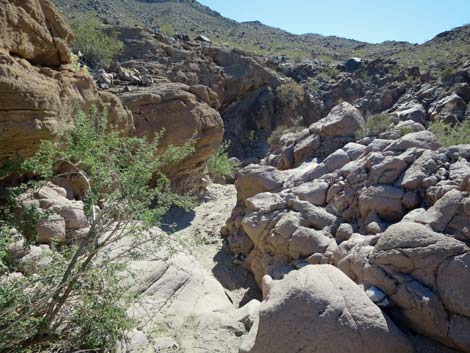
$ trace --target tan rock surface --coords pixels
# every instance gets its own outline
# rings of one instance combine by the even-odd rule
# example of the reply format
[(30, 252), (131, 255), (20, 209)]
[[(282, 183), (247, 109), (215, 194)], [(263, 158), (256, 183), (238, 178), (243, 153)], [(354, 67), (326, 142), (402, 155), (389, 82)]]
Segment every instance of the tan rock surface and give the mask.
[(193, 139), (195, 152), (181, 162), (171, 168), (168, 172), (177, 190), (183, 192), (196, 191), (205, 185), (200, 181), (204, 175), (208, 159), (218, 149), (223, 137), (223, 122), (217, 110), (213, 108), (194, 93), (194, 89), (184, 84), (174, 83), (161, 83), (150, 88), (122, 94), (121, 98), (124, 104), (133, 112), (137, 136), (152, 139), (156, 133), (163, 132), (160, 142), (162, 150), (171, 145), (180, 146)]
[(68, 46), (72, 38), (72, 32), (62, 16), (52, 3), (47, 0), (7, 0), (0, 3), (0, 50), (12, 55), (21, 57), (35, 64), (54, 66), (70, 63), (71, 58)]

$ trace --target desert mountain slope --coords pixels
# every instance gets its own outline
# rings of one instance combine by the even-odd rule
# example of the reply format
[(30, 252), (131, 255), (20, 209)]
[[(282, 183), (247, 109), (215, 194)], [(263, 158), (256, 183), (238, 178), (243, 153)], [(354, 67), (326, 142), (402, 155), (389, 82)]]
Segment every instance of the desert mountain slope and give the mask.
[(341, 60), (353, 55), (358, 50), (362, 52), (392, 53), (413, 47), (410, 43), (398, 42), (388, 42), (378, 45), (370, 44), (354, 40), (332, 36), (326, 36), (315, 34), (295, 35), (280, 29), (265, 25), (258, 21), (244, 22), (240, 23), (227, 18), (195, 1), (187, 0), (148, 1), (140, 0), (113, 0), (109, 1), (101, 0), (53, 0), (71, 20), (88, 12), (95, 13), (107, 22), (115, 24), (142, 25), (149, 27), (153, 27), (171, 24), (176, 32), (195, 35), (202, 34), (206, 35), (216, 42), (227, 44), (255, 53), (276, 55), (285, 54), (297, 59), (308, 58), (313, 51), (315, 56), (328, 61), (336, 59)]

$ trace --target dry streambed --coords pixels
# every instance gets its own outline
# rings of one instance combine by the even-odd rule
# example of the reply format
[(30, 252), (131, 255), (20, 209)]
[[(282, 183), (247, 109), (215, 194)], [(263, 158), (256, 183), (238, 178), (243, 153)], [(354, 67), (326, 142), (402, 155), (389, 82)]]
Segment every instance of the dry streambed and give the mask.
[(246, 335), (253, 321), (259, 302), (250, 300), (260, 295), (253, 277), (234, 261), (220, 235), (220, 229), (229, 217), (236, 201), (236, 191), (232, 185), (225, 186), (213, 184), (209, 186), (205, 201), (189, 213), (174, 211), (165, 219), (165, 223), (173, 225), (176, 231), (170, 235), (177, 243), (177, 250), (170, 255), (163, 249), (145, 259), (131, 262), (130, 271), (136, 276), (129, 276), (132, 285), (140, 294), (140, 302), (129, 310), (131, 315), (139, 320), (139, 326), (122, 345), (121, 352), (189, 352), (193, 353), (214, 352), (238, 352), (242, 337)]

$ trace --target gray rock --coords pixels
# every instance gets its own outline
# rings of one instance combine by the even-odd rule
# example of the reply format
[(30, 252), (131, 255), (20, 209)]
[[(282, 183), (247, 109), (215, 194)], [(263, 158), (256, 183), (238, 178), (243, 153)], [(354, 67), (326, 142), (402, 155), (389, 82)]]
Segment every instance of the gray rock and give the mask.
[(408, 169), (405, 173), (402, 181), (401, 186), (406, 189), (417, 189), (421, 186), (424, 179), (430, 176), (438, 170), (438, 165), (435, 159), (435, 154), (431, 151), (425, 151)]
[(292, 192), (296, 195), (302, 200), (307, 201), (317, 206), (321, 206), (325, 205), (326, 201), (326, 196), (329, 186), (325, 181), (319, 180), (315, 180), (315, 181), (304, 183), (292, 189)]
[(259, 318), (240, 348), (240, 353), (276, 353), (297, 352), (312, 353), (316, 352), (327, 353), (414, 353), (413, 347), (406, 337), (395, 325), (367, 296), (366, 294), (339, 270), (329, 265), (306, 266), (290, 273), (282, 281), (271, 281), (266, 300), (261, 305)]
[(419, 148), (432, 150), (436, 150), (441, 147), (441, 146), (435, 135), (429, 131), (425, 130), (420, 132), (410, 133), (397, 140), (393, 142), (384, 150), (385, 152), (390, 151), (402, 152), (410, 148)]
[(364, 120), (359, 111), (350, 104), (345, 102), (332, 109), (328, 116), (315, 123), (310, 126), (311, 133), (315, 134), (319, 134), (322, 138), (327, 137), (353, 137), (358, 130), (364, 125)]
[(370, 169), (369, 178), (372, 183), (385, 184), (393, 184), (407, 167), (408, 165), (404, 160), (397, 157), (388, 156), (378, 163), (373, 163)]
[(457, 210), (460, 206), (464, 198), (463, 194), (457, 190), (452, 190), (448, 192), (441, 198), (430, 208), (425, 212), (416, 218), (416, 222), (428, 225), (432, 227), (435, 231), (439, 232), (443, 232), (455, 214)]
[(320, 231), (315, 230), (310, 228), (302, 227), (298, 227), (293, 234), (290, 241), (289, 248), (289, 254), (292, 258), (296, 259), (302, 257), (306, 257), (313, 254), (318, 253), (322, 254), (327, 251), (333, 252), (336, 248), (336, 244), (335, 240), (327, 236)]
[(290, 201), (289, 206), (296, 211), (301, 213), (305, 219), (311, 223), (313, 227), (319, 230), (328, 229), (333, 231), (337, 229), (335, 227), (337, 223), (337, 217), (320, 207), (315, 206), (305, 201), (301, 201), (295, 200), (291, 202)]
[(366, 146), (365, 146), (361, 144), (351, 142), (351, 143), (346, 144), (343, 148), (343, 150), (347, 153), (351, 161), (355, 160), (361, 156), (366, 149)]
[(261, 213), (270, 213), (276, 210), (279, 210), (287, 207), (286, 201), (281, 197), (277, 194), (269, 193), (270, 192), (265, 192), (256, 195), (246, 200), (245, 204), (248, 209), (257, 211)]
[(314, 157), (316, 152), (321, 144), (321, 140), (319, 136), (315, 135), (308, 135), (307, 137), (295, 145), (293, 152), (295, 165), (299, 165), (303, 162)]
[(336, 232), (336, 240), (339, 242), (341, 242), (349, 240), (353, 234), (353, 227), (348, 223), (342, 223), (338, 228)]
[(399, 221), (405, 213), (401, 201), (404, 193), (402, 189), (387, 185), (374, 185), (376, 186), (371, 186), (365, 189), (360, 193), (359, 200), (359, 208), (361, 215), (365, 218), (371, 212), (377, 213), (383, 220), (390, 221)]
[(422, 104), (416, 101), (411, 101), (406, 103), (399, 107), (397, 111), (394, 112), (401, 121), (411, 120), (421, 124), (425, 124), (427, 119), (427, 114), (425, 109)]
[(339, 149), (326, 158), (323, 162), (330, 173), (331, 172), (341, 168), (345, 165), (351, 161), (348, 155), (343, 149)]

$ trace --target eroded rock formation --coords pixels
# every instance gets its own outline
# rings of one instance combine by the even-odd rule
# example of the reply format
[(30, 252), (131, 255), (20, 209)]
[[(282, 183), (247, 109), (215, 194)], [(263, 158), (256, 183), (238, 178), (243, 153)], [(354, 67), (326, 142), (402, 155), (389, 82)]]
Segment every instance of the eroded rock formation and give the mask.
[(33, 0), (18, 3), (4, 0), (0, 5), (0, 163), (19, 154), (23, 157), (30, 156), (42, 139), (50, 139), (73, 124), (73, 118), (79, 110), (87, 111), (94, 105), (105, 104), (110, 106), (111, 121), (125, 132), (133, 129), (132, 116), (116, 97), (108, 93), (98, 92), (92, 79), (89, 75), (75, 68), (71, 63), (71, 55), (67, 46), (72, 37), (68, 26), (61, 15), (49, 1)]

